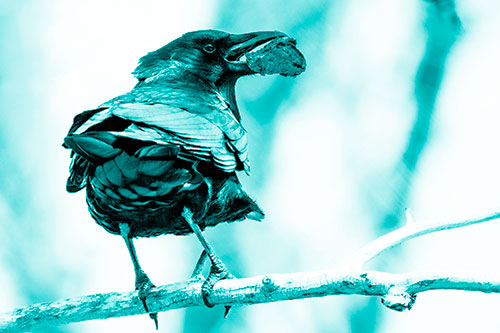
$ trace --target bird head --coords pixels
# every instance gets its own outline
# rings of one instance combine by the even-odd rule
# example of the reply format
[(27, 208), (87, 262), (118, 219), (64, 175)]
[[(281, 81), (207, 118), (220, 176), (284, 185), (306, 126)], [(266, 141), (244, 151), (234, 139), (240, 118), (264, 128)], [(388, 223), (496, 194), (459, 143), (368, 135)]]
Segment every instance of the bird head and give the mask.
[(246, 55), (264, 44), (277, 38), (288, 37), (284, 33), (277, 31), (264, 31), (241, 34), (233, 34), (216, 30), (202, 30), (187, 33), (159, 49), (149, 53), (140, 59), (139, 64), (133, 73), (139, 81), (139, 86), (147, 86), (154, 85), (156, 89), (168, 88), (169, 89), (182, 88), (184, 94), (189, 88), (196, 91), (195, 95), (202, 97), (205, 92), (213, 92), (221, 95), (239, 120), (240, 117), (235, 98), (235, 84), (237, 79), (243, 76), (257, 73), (248, 66)]
[(276, 38), (288, 37), (287, 35), (278, 31), (264, 31), (241, 34), (231, 34), (216, 30), (202, 30), (187, 33), (159, 49), (149, 53), (140, 59), (140, 63), (133, 73), (139, 81), (151, 81), (165, 79), (181, 79), (186, 78), (200, 79), (218, 86), (228, 80), (255, 73), (247, 64), (245, 55), (260, 46)]

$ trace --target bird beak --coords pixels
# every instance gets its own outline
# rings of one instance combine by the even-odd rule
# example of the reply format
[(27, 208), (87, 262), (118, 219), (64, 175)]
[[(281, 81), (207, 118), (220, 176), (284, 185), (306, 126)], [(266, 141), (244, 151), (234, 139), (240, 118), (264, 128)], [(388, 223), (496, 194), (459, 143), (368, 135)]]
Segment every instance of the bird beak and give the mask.
[(229, 36), (229, 42), (232, 47), (230, 47), (225, 57), (225, 59), (228, 64), (230, 70), (243, 74), (249, 74), (254, 73), (248, 66), (246, 60), (246, 54), (253, 52), (262, 47), (272, 40), (279, 38), (291, 38), (279, 31), (259, 31), (261, 32), (256, 32), (241, 34), (233, 34)]

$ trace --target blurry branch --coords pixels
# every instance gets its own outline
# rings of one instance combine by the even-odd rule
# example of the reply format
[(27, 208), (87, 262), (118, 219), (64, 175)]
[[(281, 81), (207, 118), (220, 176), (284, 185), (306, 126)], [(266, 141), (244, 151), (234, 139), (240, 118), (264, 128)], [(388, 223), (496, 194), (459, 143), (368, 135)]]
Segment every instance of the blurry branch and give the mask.
[(408, 209), (406, 215), (407, 223), (402, 227), (394, 231), (380, 237), (376, 239), (362, 248), (348, 259), (343, 266), (344, 268), (357, 269), (361, 269), (366, 263), (379, 255), (383, 252), (411, 239), (431, 233), (458, 228), (481, 223), (495, 220), (500, 218), (500, 211), (480, 217), (460, 221), (440, 222), (418, 223), (414, 223)]
[(427, 19), (425, 23), (425, 27), (427, 32), (427, 38), (426, 49), (417, 71), (415, 81), (415, 97), (417, 104), (417, 114), (414, 125), (407, 146), (402, 158), (404, 163), (408, 170), (413, 171), (416, 167), (420, 156), (427, 142), (434, 108), (443, 77), (447, 59), (451, 49), (461, 31), (461, 24), (452, 0), (431, 0), (427, 12)]
[(386, 229), (396, 227), (407, 201), (414, 173), (417, 168), (428, 141), (435, 109), (435, 105), (445, 72), (446, 63), (451, 50), (462, 30), (461, 23), (455, 8), (454, 0), (427, 0), (427, 15), (425, 23), (425, 28), (427, 36), (425, 51), (416, 73), (414, 85), (414, 91), (417, 110), (414, 123), (412, 128), (404, 151), (394, 173), (391, 177), (393, 185), (389, 187), (391, 191), (387, 206), (389, 210), (383, 218), (382, 224)]
[[(411, 309), (418, 293), (430, 290), (461, 290), (491, 293), (500, 293), (500, 275), (481, 276), (477, 274), (463, 275), (465, 274), (416, 272), (404, 274), (395, 274), (373, 271), (360, 271), (358, 267), (383, 251), (410, 239), (430, 233), (500, 219), (500, 211), (483, 217), (456, 222), (418, 224), (411, 222), (411, 216), (407, 214), (408, 223), (400, 229), (379, 238), (362, 249), (353, 257), (352, 265), (336, 270), (283, 274), (273, 274), (249, 278), (224, 280), (217, 283), (209, 299), (212, 304), (230, 305), (253, 304), (336, 295), (353, 295), (380, 296), (384, 305), (391, 309), (399, 311)], [(51, 303), (39, 303), (15, 310), (9, 313), (0, 314), (0, 331), (23, 331), (82, 321), (144, 314), (144, 308), (136, 292), (115, 293), (98, 294), (68, 299)], [(153, 289), (148, 296), (148, 305), (151, 311), (157, 312), (204, 305), (201, 294), (202, 280), (193, 278), (185, 282), (166, 285)]]

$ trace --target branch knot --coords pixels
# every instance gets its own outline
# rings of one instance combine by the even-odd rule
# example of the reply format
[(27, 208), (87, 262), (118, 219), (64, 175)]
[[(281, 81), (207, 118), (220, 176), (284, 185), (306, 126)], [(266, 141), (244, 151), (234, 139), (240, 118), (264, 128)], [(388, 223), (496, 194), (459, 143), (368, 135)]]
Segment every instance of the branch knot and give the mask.
[(413, 306), (416, 300), (416, 294), (409, 294), (407, 291), (400, 287), (391, 287), (388, 291), (386, 295), (381, 299), (382, 304), (390, 309), (401, 312), (405, 310), (410, 310)]
[(278, 288), (275, 284), (272, 278), (268, 275), (267, 275), (262, 278), (262, 291), (267, 294), (268, 293), (270, 293), (274, 291)]

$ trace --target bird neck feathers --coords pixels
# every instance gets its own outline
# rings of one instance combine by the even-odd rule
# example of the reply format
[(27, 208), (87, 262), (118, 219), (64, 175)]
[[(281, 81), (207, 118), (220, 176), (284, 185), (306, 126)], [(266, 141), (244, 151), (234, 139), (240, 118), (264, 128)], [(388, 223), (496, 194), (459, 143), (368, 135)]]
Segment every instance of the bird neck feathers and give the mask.
[(206, 77), (195, 72), (183, 70), (181, 66), (172, 64), (172, 65), (139, 81), (134, 90), (136, 96), (140, 98), (160, 103), (198, 107), (202, 105), (218, 108), (222, 111), (231, 111), (238, 122), (241, 122), (241, 116), (237, 105), (235, 91), (235, 85), (238, 77), (234, 76), (225, 76), (213, 83), (206, 79)]

